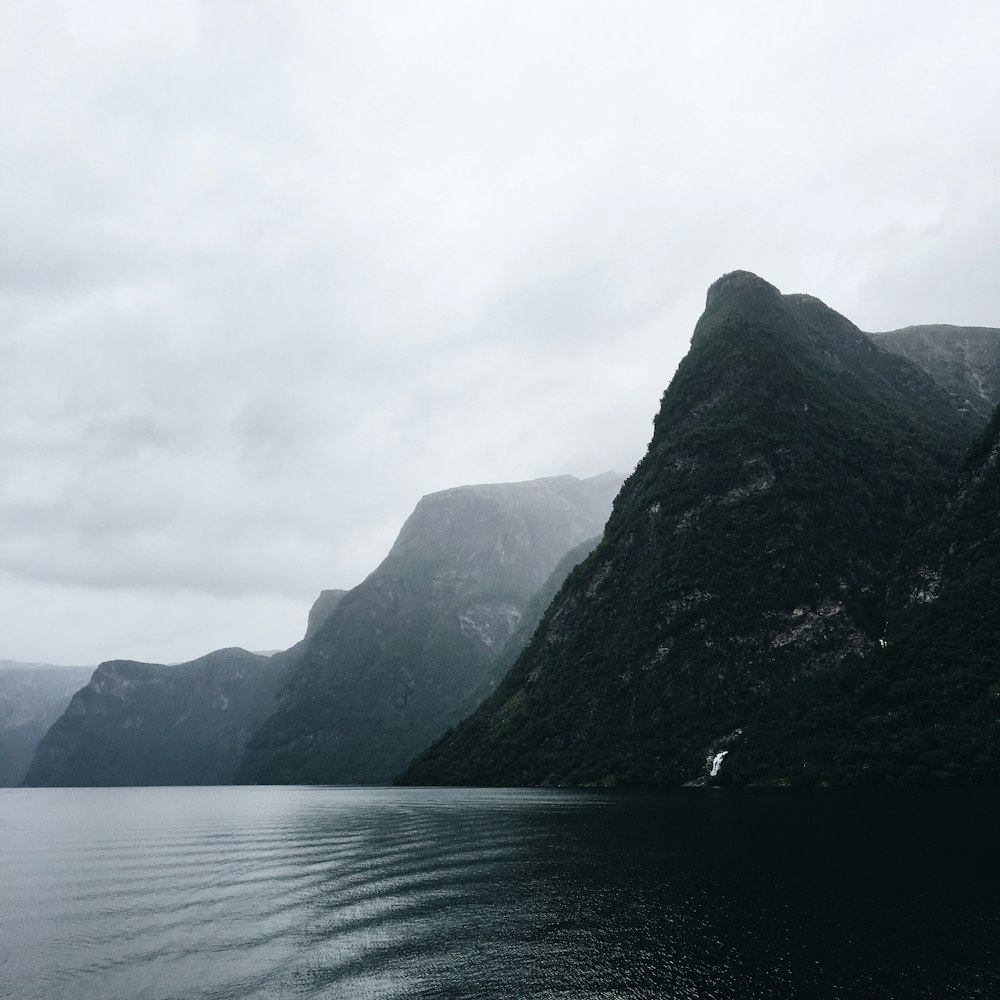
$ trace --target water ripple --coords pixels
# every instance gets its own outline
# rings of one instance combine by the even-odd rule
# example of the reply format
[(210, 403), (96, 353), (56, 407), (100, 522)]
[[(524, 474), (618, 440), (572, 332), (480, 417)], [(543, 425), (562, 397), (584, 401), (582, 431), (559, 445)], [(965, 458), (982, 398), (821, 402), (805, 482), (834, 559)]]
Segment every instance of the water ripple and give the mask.
[[(799, 997), (993, 997), (1000, 986), (1000, 908), (988, 890), (998, 864), (982, 833), (1000, 814), (995, 798), (952, 800), (937, 822), (939, 800), (881, 800), (816, 798), (455, 790), (254, 788), (4, 790), (0, 795), (0, 997), (9, 1000), (336, 1000), (582, 998), (716, 1000)], [(874, 852), (868, 831), (875, 821), (883, 839)]]

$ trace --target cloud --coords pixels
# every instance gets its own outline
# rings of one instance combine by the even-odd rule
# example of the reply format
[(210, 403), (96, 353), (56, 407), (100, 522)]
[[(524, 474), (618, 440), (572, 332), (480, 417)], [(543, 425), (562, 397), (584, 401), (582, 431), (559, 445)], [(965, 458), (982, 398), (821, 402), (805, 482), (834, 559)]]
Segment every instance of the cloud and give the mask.
[(0, 655), (42, 660), (91, 661), (142, 647), (151, 658), (175, 660), (236, 641), (276, 648), (298, 639), (305, 610), (319, 588), (354, 584), (376, 565), (421, 494), (463, 483), (630, 469), (644, 450), (658, 400), (685, 348), (709, 282), (734, 266), (754, 269), (785, 290), (813, 291), (869, 329), (925, 321), (1000, 323), (1000, 295), (992, 276), (1000, 198), (996, 184), (999, 9), (992, 3), (870, 5), (589, 3), (176, 3), (147, 6), (101, 1), (7, 5), (0, 12), (0, 163), (0, 565), (20, 609), (0, 631)]

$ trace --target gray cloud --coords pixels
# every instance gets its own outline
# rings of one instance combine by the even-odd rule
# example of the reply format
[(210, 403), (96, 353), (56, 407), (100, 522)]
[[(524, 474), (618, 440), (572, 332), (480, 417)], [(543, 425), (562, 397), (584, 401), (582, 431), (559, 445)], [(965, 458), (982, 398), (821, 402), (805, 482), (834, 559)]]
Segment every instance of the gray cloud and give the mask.
[(315, 591), (357, 583), (380, 559), (420, 494), (463, 483), (630, 468), (643, 452), (659, 397), (684, 351), (708, 284), (724, 271), (747, 266), (787, 290), (810, 290), (870, 330), (926, 321), (1000, 324), (1000, 290), (996, 285), (1000, 74), (993, 50), (1000, 17), (996, 4), (805, 4), (396, 3), (76, 3), (39, 2), (0, 9), (0, 163), (0, 599), (11, 612), (0, 628), (0, 656), (76, 663), (122, 655), (176, 661), (228, 643), (270, 649), (296, 640)]

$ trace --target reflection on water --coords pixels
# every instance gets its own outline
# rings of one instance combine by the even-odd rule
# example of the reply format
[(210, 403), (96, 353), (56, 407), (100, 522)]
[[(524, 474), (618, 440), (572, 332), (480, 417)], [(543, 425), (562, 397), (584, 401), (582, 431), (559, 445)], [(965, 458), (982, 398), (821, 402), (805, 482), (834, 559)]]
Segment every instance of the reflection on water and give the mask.
[(1000, 866), (995, 855), (1000, 799), (984, 793), (809, 793), (690, 790), (662, 793), (295, 788), (1, 790), (0, 798), (0, 997), (20, 1000), (290, 998), (658, 998), (992, 998), (1000, 995)]

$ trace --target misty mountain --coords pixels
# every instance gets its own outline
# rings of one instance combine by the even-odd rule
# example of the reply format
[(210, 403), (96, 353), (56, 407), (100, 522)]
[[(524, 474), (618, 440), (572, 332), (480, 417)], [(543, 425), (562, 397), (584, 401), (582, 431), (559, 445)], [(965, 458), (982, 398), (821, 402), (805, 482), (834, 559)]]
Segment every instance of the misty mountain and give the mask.
[(74, 693), (87, 683), (94, 667), (68, 667), (43, 664), (27, 664), (0, 660), (0, 787), (17, 786), (25, 776), (36, 748), (48, 729), (64, 711)]
[[(279, 653), (252, 653), (236, 648), (218, 650), (188, 663), (168, 665), (119, 660), (102, 663), (70, 702), (70, 693), (35, 739), (34, 758), (29, 755), (22, 773), (25, 786), (205, 785), (230, 783), (249, 736), (274, 708), (277, 687), (304, 646), (305, 640)], [(309, 612), (307, 632), (320, 628), (345, 592), (330, 590), (321, 592)]]
[(424, 497), (407, 520), (385, 561), (361, 584), (342, 597), (322, 627), (309, 636), (282, 692), (279, 707), (252, 738), (238, 772), (239, 781), (279, 783), (313, 782), (374, 783), (388, 781), (416, 753), (472, 709), (493, 686), (505, 651), (527, 618), (544, 610), (544, 604), (531, 606), (532, 598), (548, 581), (567, 551), (600, 533), (623, 477), (611, 473), (584, 480), (566, 476), (517, 483), (458, 487)]
[(985, 423), (1000, 399), (1000, 329), (977, 326), (948, 326), (939, 324), (935, 326), (908, 326), (901, 330), (869, 334), (876, 344), (911, 361), (930, 375), (948, 394), (957, 407), (968, 410)]
[(1000, 400), (1000, 329), (941, 325), (916, 326), (882, 333), (869, 334), (876, 344), (908, 359), (928, 373), (946, 391), (957, 406), (970, 411), (985, 423)]
[(305, 637), (307, 641), (320, 629), (326, 620), (339, 604), (348, 591), (337, 589), (324, 589), (318, 597), (309, 612)]
[(38, 744), (24, 786), (83, 786), (188, 785), (228, 783), (250, 732), (271, 709), (276, 687), (283, 672), (279, 659), (226, 648), (185, 664), (167, 665), (122, 661), (103, 662)]
[(506, 675), (530, 640), (546, 610), (559, 591), (571, 571), (591, 553), (601, 539), (599, 535), (582, 542), (573, 548), (561, 558), (545, 582), (526, 603), (519, 623), (489, 672), (484, 678), (479, 688), (470, 695), (470, 706), (476, 706), (492, 693), (498, 680)]
[(740, 749), (769, 704), (814, 677), (835, 678), (870, 661), (886, 641), (893, 589), (905, 564), (903, 553), (946, 505), (962, 453), (982, 425), (977, 406), (968, 405), (967, 392), (937, 384), (925, 369), (881, 348), (849, 321), (812, 296), (784, 294), (748, 272), (733, 272), (713, 284), (687, 354), (662, 398), (647, 454), (621, 490), (599, 546), (570, 575), (516, 664), (481, 707), (415, 761), (401, 779), (410, 783), (502, 784), (695, 783), (733, 776)]

